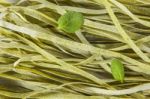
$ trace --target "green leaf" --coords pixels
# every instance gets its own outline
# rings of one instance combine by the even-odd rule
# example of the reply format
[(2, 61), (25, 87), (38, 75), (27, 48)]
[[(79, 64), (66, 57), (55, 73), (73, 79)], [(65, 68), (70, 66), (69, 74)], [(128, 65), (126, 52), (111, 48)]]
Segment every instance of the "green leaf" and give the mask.
[(64, 31), (69, 33), (73, 33), (80, 29), (84, 22), (84, 18), (82, 14), (78, 12), (72, 11), (68, 11), (68, 12), (61, 16), (58, 21), (58, 28)]
[(123, 82), (124, 80), (124, 67), (121, 61), (117, 59), (113, 59), (111, 63), (111, 71), (114, 78), (118, 81)]

